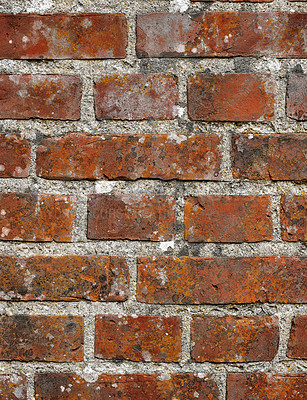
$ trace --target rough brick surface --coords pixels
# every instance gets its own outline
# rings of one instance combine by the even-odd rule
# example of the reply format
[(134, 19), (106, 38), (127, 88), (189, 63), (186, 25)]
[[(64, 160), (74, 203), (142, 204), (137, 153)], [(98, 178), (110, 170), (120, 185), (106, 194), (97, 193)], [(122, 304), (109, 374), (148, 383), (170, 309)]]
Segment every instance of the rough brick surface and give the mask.
[(78, 120), (80, 116), (81, 88), (81, 82), (79, 77), (68, 75), (8, 75), (0, 74), (0, 119), (28, 119), (32, 118), (70, 120)]
[(254, 374), (250, 373), (229, 373), (227, 381), (227, 400), (265, 400), (302, 400), (306, 399), (307, 393), (307, 377), (303, 374), (285, 374), (263, 373)]
[(278, 318), (269, 316), (244, 317), (230, 316), (221, 317), (213, 316), (194, 316), (191, 326), (191, 332), (192, 350), (191, 355), (194, 360), (198, 362), (245, 362), (268, 361), (272, 360), (276, 354), (278, 349), (279, 330), (278, 327)]
[(287, 116), (296, 120), (302, 121), (307, 119), (307, 96), (306, 92), (307, 82), (307, 74), (290, 74), (288, 79), (286, 99), (286, 112)]
[(82, 317), (62, 316), (22, 315), (18, 315), (10, 316), (2, 315), (0, 318), (0, 360), (36, 361), (73, 362), (78, 362), (83, 360), (83, 321)]
[(245, 121), (274, 120), (275, 92), (275, 81), (273, 77), (269, 75), (260, 75), (243, 73), (235, 74), (222, 74), (218, 75), (201, 73), (189, 79), (188, 84), (188, 108), (189, 118), (193, 120), (216, 121)]
[(25, 375), (13, 374), (5, 374), (7, 375), (0, 374), (0, 396), (1, 400), (27, 400), (27, 381)]
[(140, 74), (131, 74), (123, 76), (115, 75), (107, 76), (96, 78), (94, 90), (95, 98), (95, 106), (96, 118), (99, 120), (105, 119), (126, 120), (137, 120), (152, 119), (165, 120), (174, 119), (177, 115), (177, 106), (178, 97), (177, 78), (171, 75), (166, 75), (150, 74), (146, 75)]
[(171, 257), (143, 257), (138, 259), (137, 299), (141, 302), (167, 304), (217, 304), (266, 302), (271, 303), (303, 303), (307, 301), (306, 278), (307, 258), (275, 257), (262, 257), (233, 258), (219, 257), (215, 258)]
[(127, 316), (105, 315), (98, 315), (96, 319), (95, 346), (95, 356), (99, 358), (121, 360), (123, 359), (135, 361), (170, 362), (178, 362), (181, 350), (181, 338), (180, 319), (175, 317), (143, 316)]
[(234, 243), (247, 242), (255, 242), (272, 239), (272, 226), (270, 196), (191, 196), (186, 199), (184, 220), (185, 222), (185, 239), (191, 242), (230, 242)]
[(202, 12), (194, 14), (164, 13), (145, 14), (137, 16), (137, 43), (136, 48), (138, 57), (198, 57), (263, 56), (283, 58), (303, 58), (307, 55), (304, 33), (306, 26), (306, 14), (302, 13), (276, 12), (257, 13), (251, 12), (224, 12)]
[(37, 256), (26, 258), (20, 258), (8, 256), (0, 256), (1, 283), (0, 300), (18, 300), (27, 301), (31, 300), (56, 301), (75, 301), (80, 300), (103, 301), (123, 301), (127, 299), (129, 288), (129, 273), (127, 265), (123, 257), (99, 256), (87, 256), (72, 255), (68, 256), (56, 257)]
[(36, 400), (79, 400), (80, 396), (84, 400), (104, 399), (141, 400), (195, 400), (196, 397), (199, 400), (219, 400), (219, 392), (216, 384), (210, 376), (203, 374), (203, 378), (199, 378), (196, 374), (165, 374), (153, 375), (146, 374), (98, 375), (81, 375), (58, 373), (43, 373), (35, 375), (35, 396)]
[(139, 240), (168, 241), (173, 239), (174, 235), (175, 213), (175, 201), (172, 196), (164, 195), (152, 195), (130, 194), (117, 195), (99, 194), (94, 194), (89, 197), (88, 212), (88, 238), (93, 239), (122, 239)]
[(281, 235), (283, 240), (290, 241), (307, 241), (307, 195), (285, 195), (281, 197), (281, 213), (280, 217), (281, 221)]
[(76, 209), (76, 200), (74, 196), (56, 195), (40, 195), (25, 193), (0, 193), (0, 240), (37, 241), (48, 241), (67, 242), (71, 241)]
[(124, 179), (135, 180), (141, 178), (152, 179), (207, 180), (219, 180), (220, 172), (221, 153), (220, 149), (221, 141), (219, 135), (210, 135), (198, 134), (190, 136), (172, 134), (136, 135), (112, 135), (103, 137), (81, 134), (70, 134), (63, 138), (55, 138), (42, 140), (37, 151), (37, 175), (49, 179), (65, 179), (69, 180), (76, 179)]
[(290, 180), (307, 181), (307, 159), (306, 155), (307, 149), (307, 134), (289, 135), (285, 135), (275, 134), (269, 135), (251, 134), (234, 134), (232, 140), (232, 153), (233, 175), (235, 179), (254, 179), (277, 180)]
[(288, 346), (287, 356), (291, 358), (307, 359), (307, 315), (298, 315), (293, 319), (291, 329), (289, 341)]
[(13, 177), (20, 178), (29, 176), (31, 154), (31, 150), (30, 145), (28, 140), (22, 139), (19, 135), (13, 134), (0, 134), (0, 177)]
[(44, 15), (31, 14), (23, 15), (6, 15), (0, 15), (0, 23), (1, 27), (0, 38), (0, 58), (19, 59), (75, 59), (124, 58), (127, 38), (127, 30), (125, 18), (122, 14), (86, 14), (72, 15), (66, 14)]

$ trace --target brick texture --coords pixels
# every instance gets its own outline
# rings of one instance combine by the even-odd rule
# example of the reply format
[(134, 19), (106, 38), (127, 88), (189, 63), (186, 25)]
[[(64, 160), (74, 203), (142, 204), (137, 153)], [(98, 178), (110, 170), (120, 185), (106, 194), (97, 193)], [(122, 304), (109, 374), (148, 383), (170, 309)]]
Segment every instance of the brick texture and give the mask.
[(138, 264), (137, 297), (140, 302), (164, 304), (199, 304), (262, 303), (303, 303), (307, 301), (306, 290), (306, 276), (307, 262), (306, 258), (276, 257), (256, 257), (236, 258), (218, 257), (212, 258), (190, 257), (139, 257)]
[(186, 199), (184, 220), (185, 224), (185, 239), (190, 242), (231, 242), (235, 243), (246, 242), (257, 242), (272, 239), (272, 226), (270, 196), (191, 196)]
[(13, 374), (0, 374), (0, 392), (1, 400), (27, 400), (27, 381), (25, 375)]
[(28, 140), (22, 138), (18, 135), (14, 134), (0, 134), (0, 177), (12, 177), (19, 178), (28, 177), (30, 169), (31, 154), (31, 150), (30, 145)]
[(290, 195), (283, 195), (281, 198), (281, 217), (281, 231), (282, 239), (288, 241), (307, 241), (307, 196), (305, 195), (300, 196)]
[(289, 341), (288, 346), (287, 356), (291, 358), (307, 359), (307, 315), (298, 315), (293, 319), (291, 329)]
[(8, 75), (0, 74), (0, 119), (23, 119), (38, 118), (43, 119), (76, 120), (80, 119), (81, 85), (80, 78), (76, 76), (64, 75)]
[(109, 135), (104, 137), (81, 134), (70, 134), (62, 138), (45, 139), (41, 141), (37, 151), (37, 175), (49, 179), (105, 179), (109, 180), (118, 179), (124, 179), (135, 180), (140, 178), (170, 180), (168, 179), (191, 180), (218, 180), (220, 176), (221, 152), (220, 148), (221, 142), (219, 135), (207, 135), (199, 134), (188, 136), (179, 134), (131, 135)]
[(69, 256), (55, 257), (37, 256), (26, 258), (20, 258), (9, 256), (0, 256), (0, 268), (2, 273), (0, 280), (1, 283), (0, 300), (18, 300), (27, 301), (31, 300), (52, 301), (75, 301), (80, 300), (103, 301), (126, 301), (129, 289), (129, 273), (127, 265), (123, 257), (99, 256), (85, 256), (71, 255)]
[(191, 331), (192, 351), (191, 353), (192, 359), (198, 362), (245, 362), (268, 361), (272, 360), (277, 353), (279, 333), (278, 326), (278, 318), (274, 316), (239, 317), (235, 316), (218, 317), (214, 316), (194, 316), (191, 326)]
[(98, 315), (96, 319), (95, 350), (95, 356), (99, 358), (106, 359), (141, 361), (166, 362), (174, 362), (179, 361), (181, 346), (181, 338), (180, 319), (173, 317), (145, 316), (127, 316), (105, 315)]
[(301, 74), (290, 74), (288, 81), (286, 99), (286, 112), (287, 116), (296, 120), (302, 121), (307, 120), (307, 98), (306, 94), (307, 80), (307, 75)]
[(0, 240), (33, 241), (46, 241), (67, 242), (71, 241), (76, 209), (76, 200), (74, 196), (56, 195), (40, 195), (25, 193), (0, 193)]
[(83, 321), (82, 317), (64, 316), (20, 315), (9, 316), (2, 315), (0, 318), (0, 360), (19, 361), (31, 361), (78, 362), (83, 361)]

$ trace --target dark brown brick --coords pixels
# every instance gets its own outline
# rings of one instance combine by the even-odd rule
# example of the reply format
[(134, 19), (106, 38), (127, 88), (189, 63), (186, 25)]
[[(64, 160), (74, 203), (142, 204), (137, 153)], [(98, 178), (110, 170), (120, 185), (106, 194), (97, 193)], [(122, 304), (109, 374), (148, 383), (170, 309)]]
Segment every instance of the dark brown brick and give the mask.
[(258, 316), (252, 317), (230, 316), (216, 317), (218, 316), (194, 316), (191, 326), (191, 331), (192, 351), (191, 353), (192, 359), (198, 362), (246, 362), (269, 361), (273, 359), (277, 353), (279, 337), (278, 321), (278, 317), (274, 316)]
[(0, 134), (0, 176), (5, 178), (10, 177), (22, 178), (23, 177), (28, 177), (29, 175), (31, 156), (31, 150), (30, 145), (28, 140), (22, 139), (19, 135), (15, 134)]
[(222, 257), (215, 258), (171, 257), (143, 257), (138, 259), (137, 300), (141, 302), (165, 304), (200, 304), (261, 303), (303, 303), (307, 301), (306, 273), (307, 267), (307, 258), (277, 257), (263, 257), (232, 258)]
[(227, 381), (227, 400), (285, 400), (302, 400), (306, 399), (307, 393), (307, 377), (303, 374), (285, 374), (263, 373), (229, 373)]
[(25, 375), (13, 374), (6, 374), (4, 375), (0, 374), (0, 396), (1, 400), (27, 400), (27, 381)]
[(286, 101), (286, 112), (287, 116), (296, 120), (303, 121), (307, 120), (307, 96), (306, 92), (307, 82), (307, 74), (290, 74), (288, 79)]
[(76, 210), (76, 200), (74, 196), (58, 195), (50, 195), (22, 193), (0, 193), (0, 240), (37, 241), (47, 241), (68, 242), (72, 240), (72, 233)]
[(166, 75), (150, 74), (146, 75), (140, 74), (130, 74), (128, 75), (113, 75), (100, 77), (95, 79), (95, 85), (94, 89), (96, 118), (99, 120), (107, 119), (124, 120), (144, 120), (148, 119), (167, 120), (174, 119), (177, 115), (178, 90), (177, 83), (177, 78), (171, 75)]
[(83, 360), (83, 318), (74, 316), (36, 315), (15, 315), (11, 316), (3, 315), (0, 318), (0, 360), (14, 361), (33, 361), (78, 362)]
[(192, 14), (168, 13), (158, 13), (138, 15), (137, 20), (137, 42), (136, 49), (138, 57), (201, 57), (262, 56), (284, 58), (303, 58), (307, 56), (304, 34), (306, 27), (306, 14), (297, 12), (230, 12), (221, 11), (217, 12), (201, 12)]
[(233, 177), (237, 179), (254, 179), (277, 180), (296, 180), (307, 181), (307, 159), (305, 154), (307, 151), (307, 134), (289, 135), (274, 134), (270, 135), (250, 134), (234, 134), (232, 140)]
[(125, 17), (121, 14), (80, 14), (76, 15), (64, 14), (43, 15), (31, 14), (20, 14), (16, 15), (6, 14), (0, 16), (0, 24), (1, 28), (0, 37), (0, 58), (6, 59), (83, 59), (124, 58), (126, 54), (125, 50), (127, 39), (127, 30)]
[(244, 73), (238, 73), (234, 74), (230, 73), (217, 75), (200, 73), (188, 80), (188, 110), (189, 118), (193, 120), (218, 121), (249, 121), (274, 120), (275, 95), (275, 79), (269, 75), (260, 75)]
[(170, 135), (164, 134), (112, 135), (104, 137), (81, 134), (70, 134), (62, 138), (53, 138), (42, 140), (37, 151), (37, 175), (49, 179), (65, 179), (69, 180), (76, 179), (124, 179), (135, 180), (140, 178), (169, 180), (169, 179), (192, 180), (219, 180), (221, 153), (220, 147), (221, 141), (219, 135), (194, 134), (190, 136), (172, 134)]
[(291, 358), (303, 359), (307, 359), (307, 315), (298, 315), (293, 319), (291, 329), (289, 341), (288, 346), (287, 356)]
[(28, 119), (33, 118), (48, 119), (71, 120), (76, 120), (80, 119), (81, 85), (81, 81), (78, 76), (62, 75), (8, 75), (0, 74), (0, 119)]
[(90, 256), (68, 255), (70, 256), (56, 257), (37, 256), (26, 258), (20, 258), (8, 256), (0, 256), (1, 283), (0, 300), (18, 300), (27, 301), (32, 300), (55, 301), (75, 301), (80, 300), (103, 301), (124, 301), (127, 299), (129, 290), (129, 273), (127, 265), (123, 257), (99, 256)]
[(185, 239), (190, 242), (231, 242), (235, 243), (246, 242), (256, 242), (272, 239), (272, 226), (270, 196), (189, 196), (186, 201), (185, 208)]
[(281, 221), (281, 235), (283, 240), (290, 241), (307, 241), (307, 195), (283, 195), (281, 198), (281, 213), (280, 217)]
[(107, 239), (111, 240), (122, 239), (139, 240), (168, 241), (174, 239), (175, 211), (175, 201), (172, 196), (164, 195), (153, 195), (131, 194), (116, 195), (102, 194), (94, 194), (89, 196), (88, 233), (88, 239)]
[(120, 375), (94, 374), (82, 375), (59, 373), (41, 373), (35, 375), (35, 400), (81, 400), (107, 399), (138, 400), (195, 400), (196, 397), (199, 400), (219, 400), (219, 392), (216, 384), (209, 375), (203, 374), (203, 378), (198, 377), (197, 374), (186, 373), (180, 374), (163, 374), (159, 375), (153, 374), (124, 374)]
[(99, 358), (120, 360), (124, 359), (134, 361), (171, 362), (178, 362), (181, 350), (181, 336), (180, 319), (175, 317), (145, 316), (136, 316), (97, 315), (96, 320), (95, 347), (95, 356)]

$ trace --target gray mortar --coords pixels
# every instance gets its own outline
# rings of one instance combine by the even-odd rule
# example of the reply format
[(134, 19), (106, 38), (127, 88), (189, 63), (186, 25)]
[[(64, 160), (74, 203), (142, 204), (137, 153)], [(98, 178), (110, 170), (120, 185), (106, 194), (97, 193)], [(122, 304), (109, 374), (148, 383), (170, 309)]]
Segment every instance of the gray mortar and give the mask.
[[(80, 120), (75, 122), (34, 120), (22, 121), (0, 120), (0, 132), (18, 132), (32, 141), (32, 160), (30, 177), (25, 179), (0, 179), (0, 191), (71, 194), (77, 196), (78, 207), (73, 243), (46, 243), (0, 242), (0, 253), (24, 257), (34, 255), (102, 254), (124, 256), (129, 266), (131, 283), (129, 301), (121, 303), (110, 303), (82, 301), (78, 302), (0, 302), (0, 314), (70, 314), (83, 316), (85, 325), (84, 362), (78, 363), (10, 362), (0, 362), (0, 373), (24, 373), (29, 381), (28, 398), (34, 400), (34, 373), (39, 372), (71, 372), (82, 373), (87, 366), (100, 373), (152, 373), (191, 372), (212, 374), (220, 389), (220, 400), (226, 400), (226, 372), (306, 372), (307, 362), (300, 360), (290, 360), (285, 356), (293, 316), (307, 313), (307, 305), (287, 304), (199, 305), (162, 305), (138, 303), (136, 299), (137, 256), (170, 255), (211, 256), (307, 256), (307, 244), (281, 241), (279, 208), (281, 195), (287, 193), (300, 194), (307, 191), (307, 184), (291, 182), (241, 181), (233, 179), (231, 171), (230, 142), (232, 133), (295, 133), (306, 132), (307, 123), (294, 121), (285, 116), (285, 95), (287, 72), (292, 71), (307, 71), (307, 60), (297, 59), (254, 58), (250, 57), (190, 59), (169, 58), (161, 59), (137, 59), (135, 53), (135, 16), (142, 13), (175, 11), (170, 1), (130, 0), (0, 0), (0, 13), (104, 12), (108, 13), (121, 12), (126, 15), (128, 27), (128, 38), (127, 57), (123, 60), (66, 60), (46, 61), (0, 60), (0, 73), (63, 74), (78, 74), (83, 82), (83, 89)], [(194, 182), (147, 180), (127, 181), (76, 181), (72, 182), (45, 180), (35, 176), (35, 153), (41, 137), (63, 136), (69, 132), (83, 132), (102, 135), (113, 133), (173, 133), (188, 134), (192, 132), (215, 133), (221, 135), (223, 156), (221, 182)], [(277, 75), (278, 87), (275, 122), (238, 123), (192, 122), (187, 117), (186, 87), (188, 78), (196, 73), (205, 71), (214, 73), (235, 72), (272, 73)], [(170, 243), (168, 248), (158, 242), (112, 241), (95, 241), (86, 239), (87, 196), (92, 193), (136, 193), (171, 194), (177, 198), (176, 219), (176, 234), (174, 244)], [(265, 194), (271, 195), (273, 216), (274, 239), (268, 242), (232, 244), (214, 243), (189, 244), (183, 240), (183, 209), (186, 196), (200, 194), (258, 195)], [(280, 322), (280, 344), (278, 353), (272, 362), (240, 363), (195, 363), (190, 361), (190, 322), (193, 314), (220, 315), (278, 315)], [(103, 314), (180, 316), (182, 326), (182, 354), (180, 363), (160, 363), (98, 360), (94, 358), (94, 324), (95, 314)], [(173, 121), (96, 121), (94, 111), (93, 78), (100, 75), (133, 73), (131, 72), (176, 74), (179, 79), (179, 106), (184, 108), (183, 116)], [(212, 11), (306, 11), (305, 3), (276, 0), (272, 3), (190, 3), (187, 12)]]

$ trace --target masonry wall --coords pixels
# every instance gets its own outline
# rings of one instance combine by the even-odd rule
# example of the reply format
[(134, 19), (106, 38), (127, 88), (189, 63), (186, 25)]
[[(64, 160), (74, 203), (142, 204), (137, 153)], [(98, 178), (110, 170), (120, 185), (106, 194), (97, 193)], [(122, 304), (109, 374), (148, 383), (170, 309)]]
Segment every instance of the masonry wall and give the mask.
[(307, 173), (306, 96), (306, 6), (304, 1), (196, 2), (187, 0), (157, 1), (77, 0), (0, 1), (0, 374), (0, 398), (5, 400), (180, 399), (256, 400), (260, 399), (307, 399), (306, 360)]

